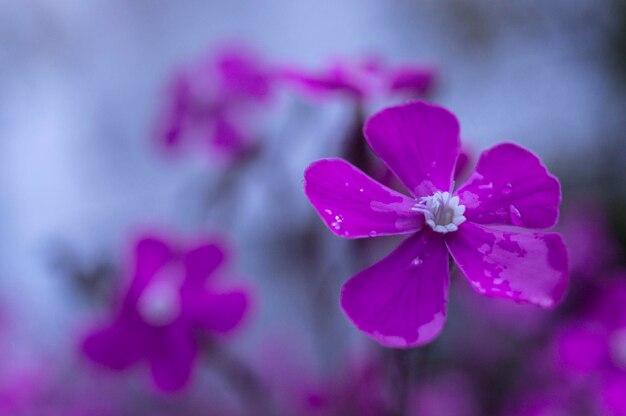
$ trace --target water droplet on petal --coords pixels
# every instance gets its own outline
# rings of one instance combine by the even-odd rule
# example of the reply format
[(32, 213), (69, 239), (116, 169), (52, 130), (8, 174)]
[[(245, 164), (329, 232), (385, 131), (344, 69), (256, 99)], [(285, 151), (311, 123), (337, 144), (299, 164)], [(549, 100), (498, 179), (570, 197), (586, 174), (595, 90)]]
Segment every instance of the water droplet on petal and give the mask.
[(360, 188), (359, 191), (359, 192), (363, 193), (361, 192), (364, 192), (364, 188)]
[(412, 268), (416, 268), (422, 265), (423, 264), (423, 260), (419, 257), (416, 257), (411, 261), (410, 266)]
[(509, 213), (512, 224), (517, 226), (521, 226), (523, 225), (522, 216), (520, 212), (514, 205), (510, 205), (509, 209)]
[(377, 232), (375, 231), (371, 231), (368, 233), (370, 237), (375, 237), (377, 236)]
[(332, 211), (329, 209), (325, 209), (324, 212), (328, 215), (332, 215)]
[(349, 182), (345, 182), (345, 187), (349, 187)]

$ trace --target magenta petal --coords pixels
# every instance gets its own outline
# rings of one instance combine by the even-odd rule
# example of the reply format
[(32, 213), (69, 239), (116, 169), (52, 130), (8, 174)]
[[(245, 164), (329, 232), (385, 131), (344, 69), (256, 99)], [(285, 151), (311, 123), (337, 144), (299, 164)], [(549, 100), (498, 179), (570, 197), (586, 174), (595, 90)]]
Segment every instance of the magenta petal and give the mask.
[(271, 84), (269, 74), (252, 51), (239, 47), (231, 47), (223, 50), (219, 53), (216, 59), (215, 64), (217, 68), (219, 77), (219, 84), (221, 88), (221, 99), (251, 100), (257, 100), (261, 102), (269, 98), (271, 94)]
[(157, 336), (158, 342), (153, 343), (148, 354), (148, 358), (153, 379), (156, 386), (164, 391), (177, 391), (184, 387), (189, 381), (198, 350), (198, 346), (192, 337), (193, 331), (183, 322), (178, 321), (173, 324), (163, 328), (157, 328), (158, 333)]
[(590, 373), (597, 370), (609, 362), (608, 354), (610, 350), (609, 347), (607, 334), (602, 329), (592, 325), (586, 325), (580, 324), (563, 329), (557, 338), (557, 359), (560, 366), (564, 369), (570, 371), (586, 373)]
[(432, 341), (441, 331), (445, 321), (446, 308), (449, 284), (448, 253), (442, 237), (426, 228), (421, 232), (408, 238), (394, 251), (384, 259), (354, 276), (342, 288), (341, 306), (352, 322), (361, 330), (385, 346), (401, 348), (413, 347)]
[(92, 361), (110, 369), (118, 371), (123, 371), (141, 359), (145, 351), (146, 341), (145, 332), (139, 328), (128, 325), (120, 320), (112, 324), (98, 329), (86, 336), (82, 343), (81, 348), (84, 355)]
[(249, 302), (247, 294), (243, 291), (234, 291), (225, 293), (208, 293), (198, 297), (193, 311), (196, 321), (207, 331), (222, 333), (227, 333), (234, 329), (242, 320), (248, 307)]
[(618, 416), (626, 415), (626, 372), (611, 370), (604, 375), (601, 385), (601, 395), (603, 404), (609, 415)]
[(133, 279), (127, 295), (126, 302), (134, 302), (149, 283), (158, 271), (174, 259), (174, 252), (165, 241), (155, 237), (145, 237), (138, 240), (135, 246), (134, 258), (135, 262), (134, 266), (135, 270)]
[(356, 97), (362, 97), (365, 93), (362, 87), (340, 66), (336, 66), (320, 74), (312, 74), (296, 69), (286, 69), (281, 72), (280, 76), (283, 80), (299, 89), (306, 94), (310, 94), (312, 98), (323, 98), (330, 93), (343, 92)]
[(185, 283), (195, 285), (204, 283), (208, 277), (212, 274), (223, 264), (227, 257), (226, 248), (215, 242), (208, 241), (187, 252), (184, 257), (184, 265), (186, 273), (186, 278)]
[(394, 70), (388, 75), (390, 80), (390, 91), (393, 92), (407, 93), (419, 96), (429, 93), (434, 85), (435, 77), (435, 71), (421, 67), (410, 67), (408, 66)]
[(482, 224), (496, 224), (511, 225), (532, 228), (548, 228), (556, 224), (558, 218), (561, 196), (560, 185), (557, 179), (550, 174), (536, 155), (521, 147), (509, 142), (496, 146), (482, 153), (474, 172), (463, 186), (457, 192), (466, 208), (465, 216), (468, 220)]
[(240, 126), (225, 116), (220, 114), (215, 114), (213, 129), (211, 133), (212, 136), (208, 143), (211, 152), (216, 152), (218, 156), (224, 157), (228, 161), (233, 160), (243, 155), (250, 148), (251, 144), (245, 136)]
[(511, 232), (467, 222), (457, 231), (446, 235), (446, 243), (455, 261), (476, 291), (487, 296), (507, 298), (520, 302), (535, 304), (547, 308), (555, 306), (563, 297), (567, 286), (567, 252), (560, 235), (553, 233), (523, 232)]
[(365, 125), (364, 132), (370, 146), (404, 184), (414, 196), (427, 196), (433, 194), (435, 190), (449, 191), (451, 187), (452, 177), (460, 147), (459, 124), (455, 116), (444, 108), (423, 102), (412, 102), (407, 104), (387, 108), (372, 116)]
[(416, 201), (378, 183), (344, 160), (336, 159), (323, 159), (311, 164), (305, 172), (305, 193), (325, 223), (335, 234), (347, 238), (359, 238), (415, 232), (423, 226), (423, 215), (411, 210)]

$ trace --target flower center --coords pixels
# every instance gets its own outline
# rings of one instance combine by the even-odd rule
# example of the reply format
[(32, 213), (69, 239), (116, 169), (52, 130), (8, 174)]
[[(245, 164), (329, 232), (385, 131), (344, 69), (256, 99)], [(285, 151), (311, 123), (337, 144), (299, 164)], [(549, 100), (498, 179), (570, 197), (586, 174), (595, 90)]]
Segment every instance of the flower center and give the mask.
[(172, 270), (172, 267), (167, 267), (155, 276), (152, 281), (139, 297), (137, 305), (138, 310), (142, 317), (149, 323), (156, 326), (162, 326), (170, 324), (178, 317), (181, 307), (180, 295), (179, 290), (181, 282), (181, 274), (179, 270)]
[(412, 210), (423, 213), (425, 218), (425, 222), (435, 231), (443, 234), (456, 231), (459, 225), (466, 221), (464, 214), (465, 210), (465, 205), (459, 205), (459, 196), (453, 196), (448, 192), (441, 192), (437, 191), (432, 196), (420, 198), (419, 202), (415, 204)]

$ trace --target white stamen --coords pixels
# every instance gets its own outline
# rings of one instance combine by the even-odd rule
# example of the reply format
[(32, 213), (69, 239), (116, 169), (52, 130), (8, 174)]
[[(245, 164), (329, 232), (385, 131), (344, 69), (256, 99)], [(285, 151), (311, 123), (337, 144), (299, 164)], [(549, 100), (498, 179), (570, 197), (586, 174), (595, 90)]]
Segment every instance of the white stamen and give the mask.
[(465, 206), (459, 204), (459, 196), (453, 196), (448, 192), (441, 192), (437, 191), (431, 196), (421, 198), (411, 210), (423, 213), (427, 224), (436, 232), (445, 233), (457, 231), (459, 226), (467, 219), (464, 216)]

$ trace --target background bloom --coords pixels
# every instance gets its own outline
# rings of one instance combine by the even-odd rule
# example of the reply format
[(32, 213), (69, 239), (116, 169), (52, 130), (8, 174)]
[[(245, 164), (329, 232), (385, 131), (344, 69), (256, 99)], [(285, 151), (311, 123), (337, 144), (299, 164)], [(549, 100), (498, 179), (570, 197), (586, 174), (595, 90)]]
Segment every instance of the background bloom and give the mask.
[(259, 124), (259, 110), (266, 107), (272, 96), (274, 74), (271, 69), (267, 67), (251, 52), (241, 47), (230, 47), (208, 56), (196, 64), (179, 69), (174, 75), (170, 83), (164, 108), (158, 121), (157, 132), (157, 142), (168, 152), (178, 151), (189, 144), (215, 159), (229, 163), (238, 160), (253, 149), (261, 129), (251, 128), (251, 124)]
[(281, 74), (281, 78), (288, 84), (292, 85), (297, 89), (313, 97), (322, 98), (332, 94), (342, 94), (360, 100), (387, 98), (394, 95), (417, 98), (422, 97), (431, 93), (435, 85), (436, 74), (434, 70), (425, 66), (413, 65), (390, 65), (377, 56), (358, 60), (338, 60), (332, 63), (326, 68), (316, 72), (293, 68), (284, 69)]
[(244, 290), (221, 290), (215, 274), (223, 265), (227, 255), (221, 243), (211, 238), (196, 245), (180, 247), (157, 237), (150, 236), (139, 239), (135, 247), (132, 279), (117, 309), (108, 323), (98, 327), (84, 339), (82, 346), (84, 354), (90, 359), (113, 370), (122, 371), (141, 361), (148, 363), (155, 385), (163, 390), (172, 391), (182, 388), (189, 380), (199, 352), (207, 337), (229, 333), (239, 325), (247, 309), (248, 295)]

